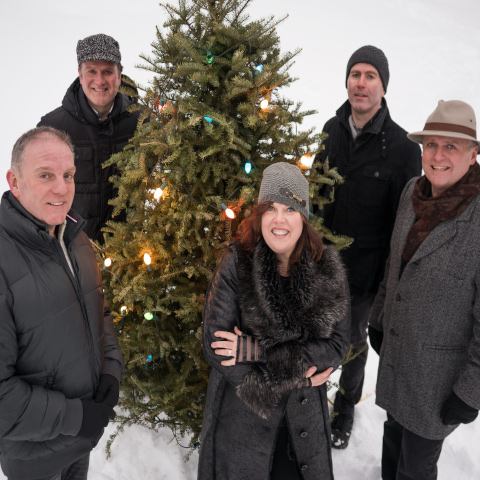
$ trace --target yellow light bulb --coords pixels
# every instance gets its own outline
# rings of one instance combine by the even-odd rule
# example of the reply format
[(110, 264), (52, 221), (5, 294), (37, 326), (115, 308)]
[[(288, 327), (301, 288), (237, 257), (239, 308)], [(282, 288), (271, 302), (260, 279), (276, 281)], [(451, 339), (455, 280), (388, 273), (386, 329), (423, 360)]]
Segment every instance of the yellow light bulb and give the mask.
[(157, 200), (159, 200), (163, 194), (164, 189), (167, 187), (167, 183), (165, 182), (163, 182), (161, 186), (155, 190), (154, 194), (154, 198)]
[(309, 169), (312, 167), (314, 158), (311, 154), (306, 154), (302, 156), (300, 160), (300, 167), (303, 168)]
[(268, 108), (269, 104), (269, 103), (268, 99), (265, 99), (260, 102), (260, 107), (261, 109), (265, 109)]
[(124, 304), (124, 306), (122, 306), (120, 310), (121, 310), (122, 316), (126, 316), (127, 312), (127, 308)]
[(147, 253), (145, 253), (144, 256), (144, 261), (146, 265), (150, 265), (151, 263), (151, 258), (149, 254)]
[(112, 263), (112, 259), (109, 257), (105, 259), (104, 263), (105, 267), (110, 267)]
[(229, 208), (228, 207), (225, 211), (226, 216), (231, 219), (234, 219), (235, 218), (235, 214), (233, 210)]

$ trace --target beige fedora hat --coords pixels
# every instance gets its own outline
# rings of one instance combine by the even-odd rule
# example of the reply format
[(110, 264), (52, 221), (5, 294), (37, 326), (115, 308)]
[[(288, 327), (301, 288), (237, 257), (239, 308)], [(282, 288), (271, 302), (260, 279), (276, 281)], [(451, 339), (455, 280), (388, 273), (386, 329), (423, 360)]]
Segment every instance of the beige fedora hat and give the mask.
[(413, 141), (422, 144), (424, 136), (428, 135), (437, 136), (444, 136), (465, 139), (474, 141), (480, 148), (480, 142), (476, 137), (476, 118), (473, 108), (468, 104), (462, 101), (456, 100), (452, 100), (448, 101), (440, 100), (437, 107), (427, 120), (423, 131), (415, 132), (407, 134), (408, 138)]

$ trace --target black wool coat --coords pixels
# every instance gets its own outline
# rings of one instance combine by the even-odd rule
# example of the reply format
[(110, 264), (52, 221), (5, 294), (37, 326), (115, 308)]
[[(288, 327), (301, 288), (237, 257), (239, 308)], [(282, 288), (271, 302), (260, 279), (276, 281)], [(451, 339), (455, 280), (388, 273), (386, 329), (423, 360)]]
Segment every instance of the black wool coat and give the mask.
[(112, 154), (122, 151), (134, 133), (136, 129), (140, 111), (131, 113), (126, 110), (137, 100), (120, 92), (116, 95), (112, 112), (105, 121), (100, 121), (95, 113), (90, 107), (77, 78), (68, 89), (65, 95), (61, 106), (42, 117), (37, 126), (50, 126), (69, 133), (75, 147), (75, 195), (72, 208), (82, 216), (87, 222), (84, 231), (90, 238), (103, 244), (103, 237), (100, 230), (112, 216), (113, 208), (107, 201), (115, 197), (116, 192), (109, 178), (118, 173), (114, 164), (102, 169), (102, 164), (110, 158)]
[[(304, 480), (333, 479), (330, 446), (330, 432), (326, 386), (298, 388), (308, 367), (315, 365), (319, 373), (331, 366), (335, 369), (339, 366), (348, 348), (350, 318), (348, 288), (344, 271), (339, 255), (332, 247), (327, 247), (320, 261), (315, 264), (306, 253), (292, 269), (287, 288), (278, 275), (276, 256), (262, 240), (255, 249), (251, 260), (243, 254), (237, 244), (231, 244), (216, 270), (207, 293), (203, 329), (203, 346), (206, 357), (212, 367), (204, 416), (198, 475), (199, 480), (269, 480), (278, 427), (284, 417), (289, 429), (291, 444)], [(244, 363), (226, 367), (220, 364), (225, 357), (217, 356), (211, 346), (216, 331), (233, 331), (235, 326), (258, 340), (262, 350), (263, 361), (249, 364)]]
[[(349, 123), (351, 107), (348, 101), (336, 112), (336, 116), (325, 123), (324, 130), (328, 135), (325, 144), (325, 149), (317, 155), (316, 159), (323, 162), (328, 158), (330, 167), (336, 167), (344, 179), (344, 184), (334, 187), (334, 202), (325, 206), (322, 214), (326, 226), (336, 234), (346, 235), (353, 238), (354, 243), (342, 252), (352, 295), (375, 294), (383, 278), (385, 265), (399, 201), (403, 189), (409, 179), (421, 175), (421, 153), (419, 145), (406, 138), (407, 132), (391, 119), (385, 99), (383, 99), (381, 108), (354, 140)], [(328, 197), (331, 187), (326, 187), (322, 194)]]

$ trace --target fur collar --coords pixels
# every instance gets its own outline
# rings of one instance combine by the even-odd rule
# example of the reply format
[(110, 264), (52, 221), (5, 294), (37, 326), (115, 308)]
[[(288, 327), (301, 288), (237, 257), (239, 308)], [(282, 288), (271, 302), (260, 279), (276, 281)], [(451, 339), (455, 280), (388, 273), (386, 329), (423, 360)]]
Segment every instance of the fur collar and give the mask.
[(292, 267), (289, 278), (282, 279), (278, 273), (276, 255), (262, 240), (255, 248), (250, 261), (238, 248), (238, 293), (239, 303), (242, 313), (241, 328), (243, 332), (256, 338), (263, 349), (265, 362), (252, 365), (243, 382), (237, 389), (237, 394), (261, 417), (267, 417), (270, 410), (277, 405), (282, 395), (294, 389), (303, 380), (307, 369), (311, 365), (305, 365), (303, 358), (303, 349), (307, 342), (329, 338), (337, 325), (348, 313), (348, 298), (345, 283), (345, 272), (337, 252), (331, 247), (326, 247), (320, 261), (316, 264), (307, 252), (303, 253), (299, 262)]

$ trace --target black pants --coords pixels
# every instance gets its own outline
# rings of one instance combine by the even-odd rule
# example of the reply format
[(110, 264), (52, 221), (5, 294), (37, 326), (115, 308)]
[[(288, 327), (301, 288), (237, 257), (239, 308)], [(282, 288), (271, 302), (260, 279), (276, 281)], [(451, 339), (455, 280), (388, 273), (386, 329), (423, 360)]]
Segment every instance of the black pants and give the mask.
[(384, 424), (383, 451), (382, 452), (382, 480), (437, 480), (437, 464), (441, 451), (444, 440), (430, 440), (417, 435), (401, 426), (391, 415), (387, 413), (387, 420)]
[[(355, 405), (359, 402), (362, 394), (364, 379), (365, 366), (367, 361), (368, 350), (366, 347), (365, 350), (352, 360), (343, 366), (339, 384), (344, 391), (344, 393), (337, 391), (334, 403), (334, 411), (343, 414), (353, 414)], [(362, 296), (352, 296), (351, 305), (351, 330), (350, 343), (356, 348), (364, 347), (367, 343), (367, 330), (369, 314), (375, 297), (372, 293)]]
[(87, 477), (89, 465), (89, 454), (86, 455), (56, 474), (48, 477), (43, 477), (37, 480), (87, 480)]

